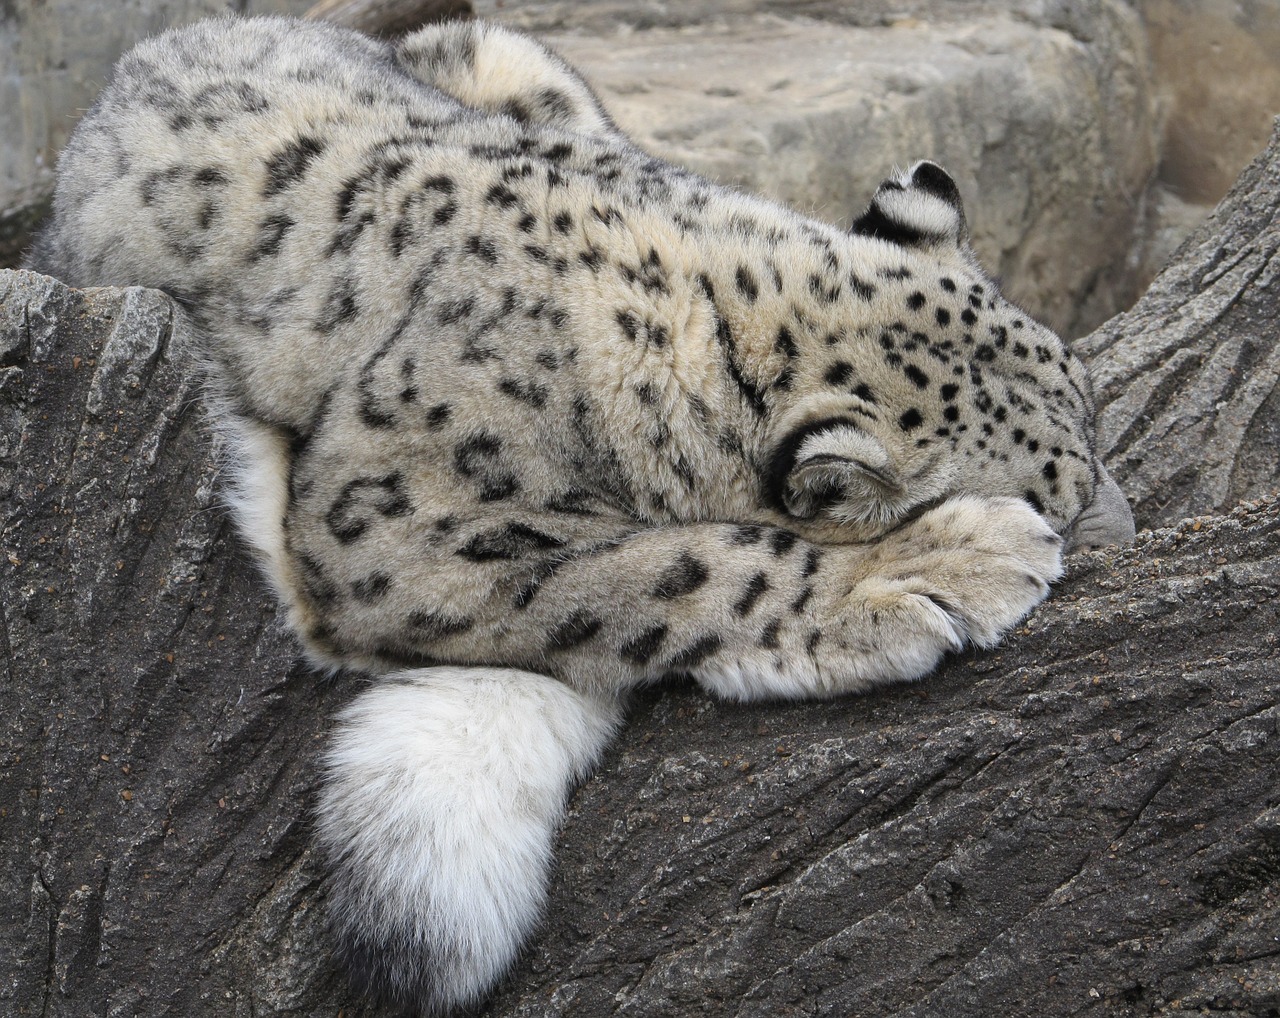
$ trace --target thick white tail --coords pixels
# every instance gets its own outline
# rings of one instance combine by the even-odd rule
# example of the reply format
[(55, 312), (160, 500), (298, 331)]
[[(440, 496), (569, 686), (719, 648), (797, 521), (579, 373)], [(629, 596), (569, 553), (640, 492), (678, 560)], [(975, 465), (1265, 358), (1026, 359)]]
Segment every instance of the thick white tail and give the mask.
[(552, 855), (552, 842), (572, 786), (591, 769), (619, 723), (622, 705), (614, 698), (586, 695), (546, 676), (511, 669), (441, 667), (401, 672), (379, 680), (344, 710), (325, 761), (326, 773), (318, 805), (318, 838), (334, 869), (330, 903), (341, 951), (356, 983), (411, 1013), (431, 1015), (480, 1002), (509, 968), (540, 917)]

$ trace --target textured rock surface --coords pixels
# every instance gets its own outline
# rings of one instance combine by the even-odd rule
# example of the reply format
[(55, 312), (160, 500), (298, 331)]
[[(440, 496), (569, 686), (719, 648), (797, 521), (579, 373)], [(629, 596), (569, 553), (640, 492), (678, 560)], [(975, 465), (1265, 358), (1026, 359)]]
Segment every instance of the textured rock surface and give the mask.
[(1239, 499), (1280, 488), (1280, 253), (1280, 125), (1267, 151), (1250, 165), (1210, 219), (1185, 243), (1178, 256), (1132, 310), (1115, 318), (1076, 345), (1090, 366), (1099, 397), (1102, 456), (1135, 504), (1138, 520), (1149, 526), (1170, 523), (1193, 513), (1224, 510)]
[[(0, 1013), (7, 1015), (267, 1014), (305, 994), (322, 994), (327, 968), (317, 941), (319, 913), (308, 910), (314, 877), (302, 877), (308, 842), (306, 813), (314, 749), (337, 692), (294, 666), (294, 648), (274, 622), (274, 605), (214, 502), (215, 479), (190, 367), (171, 351), (171, 303), (147, 289), (70, 291), (46, 277), (0, 272), (0, 656), (5, 712), (0, 777), (0, 914)], [(306, 951), (286, 952), (300, 928), (310, 932)]]
[(1280, 1001), (1280, 821), (1273, 780), (1280, 763), (1280, 507), (1274, 498), (1229, 515), (1143, 535), (1136, 550), (1078, 560), (1059, 592), (1007, 646), (992, 654), (956, 658), (922, 687), (821, 707), (729, 708), (683, 690), (649, 696), (603, 771), (579, 792), (565, 836), (547, 932), (490, 1014), (508, 1016), (826, 1015), (839, 1016), (1141, 1015), (1186, 1009), (1261, 1016)]
[[(1134, 550), (1076, 558), (1057, 594), (996, 652), (955, 657), (924, 685), (832, 704), (728, 708), (678, 685), (645, 694), (603, 768), (574, 796), (546, 927), (487, 1014), (497, 1016), (712, 1015), (934, 1016), (1216, 1014), (1255, 1018), (1280, 1011), (1280, 648), (1280, 502), (1273, 497), (1141, 536)], [(320, 739), (354, 681), (322, 682), (300, 668), (268, 594), (217, 505), (209, 437), (167, 299), (148, 290), (72, 290), (28, 272), (0, 272), (0, 739), (0, 944), (0, 1014), (51, 1016), (374, 1015), (348, 996), (326, 953), (323, 883), (309, 849), (308, 816)], [(1131, 318), (1083, 343), (1095, 356), (1117, 470), (1144, 523), (1229, 503), (1237, 493), (1274, 489), (1276, 287), (1276, 143)], [(1132, 462), (1153, 413), (1202, 395), (1224, 405), (1192, 444), (1152, 440)], [(1190, 462), (1224, 487), (1175, 484)], [(1181, 366), (1170, 381), (1158, 371), (1166, 335)]]

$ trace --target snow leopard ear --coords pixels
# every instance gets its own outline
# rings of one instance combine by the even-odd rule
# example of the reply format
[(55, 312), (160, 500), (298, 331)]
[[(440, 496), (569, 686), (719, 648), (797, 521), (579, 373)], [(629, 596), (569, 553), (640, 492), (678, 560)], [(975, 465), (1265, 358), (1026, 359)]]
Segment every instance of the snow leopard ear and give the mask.
[(850, 421), (828, 420), (806, 424), (787, 435), (774, 450), (768, 470), (769, 496), (775, 507), (798, 519), (811, 519), (824, 512), (840, 523), (885, 523), (895, 518), (906, 493), (882, 442)]
[(907, 247), (919, 247), (943, 244), (964, 245), (968, 239), (966, 220), (959, 189), (952, 177), (940, 166), (933, 162), (920, 161), (908, 170), (882, 182), (867, 210), (851, 225), (851, 233), (876, 238)]

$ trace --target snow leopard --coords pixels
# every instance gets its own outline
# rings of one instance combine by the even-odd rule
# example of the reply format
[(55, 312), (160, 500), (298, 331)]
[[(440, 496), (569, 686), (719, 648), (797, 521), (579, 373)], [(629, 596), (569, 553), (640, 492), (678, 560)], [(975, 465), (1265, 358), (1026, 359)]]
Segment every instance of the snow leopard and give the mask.
[(371, 679), (337, 721), (316, 806), (317, 835), (332, 868), (329, 900), (339, 952), (357, 984), (410, 1013), (438, 1014), (482, 1002), (538, 924), (555, 833), (572, 788), (598, 760), (637, 685), (681, 674), (726, 700), (823, 699), (924, 676), (950, 651), (994, 645), (1048, 594), (1066, 549), (1128, 542), (1134, 526), (1122, 493), (1097, 459), (1093, 400), (1085, 368), (1059, 337), (1004, 298), (971, 249), (959, 187), (929, 160), (889, 176), (846, 230), (716, 183), (650, 155), (620, 129), (579, 74), (536, 40), (482, 21), (428, 27), (389, 43), (316, 21), (221, 18), (166, 32), (127, 53), (60, 157), (54, 213), (29, 263), (74, 285), (149, 285), (171, 294), (209, 380), (209, 411), (226, 436), (229, 503), (307, 656), (317, 667)]

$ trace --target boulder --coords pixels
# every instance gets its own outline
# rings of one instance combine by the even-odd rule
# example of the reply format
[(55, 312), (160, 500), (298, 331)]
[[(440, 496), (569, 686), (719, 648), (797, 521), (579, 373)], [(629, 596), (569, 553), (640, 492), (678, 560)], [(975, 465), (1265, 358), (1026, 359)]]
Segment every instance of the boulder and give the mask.
[(1213, 215), (1187, 241), (1137, 305), (1078, 342), (1075, 350), (1089, 363), (1100, 408), (1100, 451), (1133, 502), (1138, 520), (1149, 526), (1168, 525), (1195, 513), (1222, 512), (1241, 500), (1280, 488), (1280, 343), (1276, 342), (1280, 308), (1276, 252), (1280, 247), (1280, 123), (1279, 119), (1268, 150), (1247, 168)]
[(1271, 119), (1280, 109), (1280, 6), (1272, 0), (1139, 0), (1139, 10), (1146, 26), (1152, 59), (1153, 84), (1165, 108), (1160, 177), (1183, 201), (1212, 205), (1230, 188), (1241, 167), (1264, 145), (1271, 128)]
[(834, 222), (847, 222), (865, 206), (879, 181), (898, 166), (926, 157), (945, 165), (961, 186), (977, 251), (1013, 299), (1068, 336), (1085, 332), (1137, 298), (1142, 264), (1132, 253), (1146, 242), (1148, 187), (1159, 159), (1155, 97), (1148, 85), (1146, 42), (1139, 18), (1123, 0), (1050, 4), (1029, 15), (1024, 4), (916, 2), (848, 13), (859, 5), (738, 3), (732, 15), (712, 16), (707, 5), (664, 5), (668, 18), (647, 17), (650, 7), (627, 13), (617, 4), (531, 4), (495, 10), (505, 20), (538, 31), (586, 74), (622, 126), (650, 150), (717, 179), (772, 196)]
[[(1280, 1003), (1280, 822), (1274, 786), (1280, 767), (1280, 511), (1275, 453), (1280, 411), (1275, 271), (1280, 135), (1132, 313), (1080, 342), (1098, 377), (1105, 446), (1146, 530), (1132, 549), (1074, 557), (1059, 589), (1001, 648), (955, 656), (923, 684), (826, 704), (726, 706), (675, 682), (639, 696), (621, 740), (572, 801), (546, 921), (523, 961), (485, 1011), (492, 1018), (557, 1015), (1029, 1015), (1270, 1014)], [(142, 289), (76, 291), (35, 273), (0, 271), (0, 661), (5, 719), (0, 746), (0, 944), (0, 1013), (51, 1017), (375, 1015), (351, 996), (328, 955), (323, 872), (312, 852), (308, 816), (324, 732), (359, 680), (322, 681), (302, 666), (269, 593), (218, 504), (218, 480), (188, 348), (166, 296)]]

